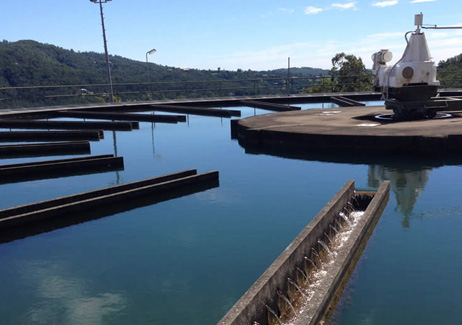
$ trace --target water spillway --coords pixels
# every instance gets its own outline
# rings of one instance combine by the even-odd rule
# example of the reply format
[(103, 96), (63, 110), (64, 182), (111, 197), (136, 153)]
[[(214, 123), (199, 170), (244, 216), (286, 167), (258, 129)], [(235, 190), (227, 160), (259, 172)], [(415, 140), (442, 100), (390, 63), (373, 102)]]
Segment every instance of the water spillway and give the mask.
[(198, 174), (196, 169), (192, 169), (156, 177), (108, 187), (100, 189), (29, 204), (0, 210), (0, 243), (64, 227), (78, 223), (103, 217), (144, 205), (167, 200), (218, 186), (218, 171), (214, 171)]
[(29, 157), (50, 155), (63, 155), (86, 154), (90, 154), (90, 145), (89, 141), (70, 141), (66, 142), (53, 142), (49, 143), (27, 144), (0, 145), (0, 159), (8, 158)]
[(171, 123), (186, 122), (186, 116), (182, 115), (158, 115), (136, 114), (127, 113), (111, 112), (78, 111), (74, 110), (70, 110), (66, 111), (62, 111), (50, 113), (53, 117), (61, 117), (84, 118), (110, 120), (125, 121), (129, 121), (165, 123)]
[[(237, 302), (218, 324), (222, 325), (253, 324), (316, 324), (322, 320), (335, 303), (338, 293), (346, 282), (366, 241), (387, 203), (389, 194), (389, 182), (383, 182), (377, 192), (355, 192), (354, 181), (348, 181), (344, 186), (287, 247), (284, 251)], [(361, 213), (355, 210), (365, 206), (365, 210)]]
[(104, 138), (104, 134), (102, 130), (79, 130), (77, 131), (4, 131), (0, 132), (0, 142), (28, 142), (51, 141), (83, 140), (98, 141)]
[(116, 157), (112, 154), (105, 154), (107, 155), (87, 156), (77, 158), (52, 160), (6, 165), (0, 165), (0, 184), (15, 182), (22, 182), (28, 180), (33, 180), (56, 177), (61, 177), (88, 173), (101, 172), (115, 170), (124, 170), (123, 157)]
[(279, 104), (275, 103), (258, 101), (252, 100), (242, 100), (240, 103), (245, 106), (273, 111), (279, 112), (286, 111), (301, 110), (301, 107), (291, 106), (287, 104)]
[(237, 110), (220, 109), (212, 108), (196, 107), (177, 105), (173, 105), (169, 104), (169, 105), (156, 104), (151, 106), (152, 109), (156, 111), (160, 111), (173, 113), (177, 113), (197, 115), (208, 116), (225, 117), (229, 118), (233, 116), (241, 116), (241, 112)]
[(0, 128), (19, 129), (58, 129), (69, 130), (73, 129), (82, 130), (84, 129), (95, 130), (99, 129), (104, 130), (131, 131), (134, 129), (139, 129), (139, 123), (137, 122), (92, 121), (60, 121), (38, 120), (33, 120), (27, 119), (23, 120), (17, 119), (0, 119)]

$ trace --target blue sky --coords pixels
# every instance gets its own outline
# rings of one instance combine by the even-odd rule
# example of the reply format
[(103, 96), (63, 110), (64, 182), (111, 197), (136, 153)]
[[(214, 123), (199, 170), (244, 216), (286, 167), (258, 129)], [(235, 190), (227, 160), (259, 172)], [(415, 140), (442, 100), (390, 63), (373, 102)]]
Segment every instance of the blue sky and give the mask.
[[(185, 68), (214, 69), (218, 67), (231, 70), (242, 69), (262, 70), (286, 67), (289, 56), (293, 67), (307, 66), (312, 67), (331, 68), (330, 60), (336, 53), (343, 52), (361, 57), (367, 67), (371, 67), (370, 55), (383, 48), (389, 48), (394, 54), (394, 61), (400, 58), (405, 47), (404, 32), (414, 29), (414, 15), (420, 12), (424, 13), (424, 23), (441, 26), (454, 25), (462, 26), (461, 0), (278, 0), (235, 0), (231, 1), (215, 0), (114, 0), (104, 5), (109, 53), (145, 62), (146, 52), (156, 47), (157, 52), (149, 56), (149, 61), (164, 65)], [(104, 52), (100, 21), (99, 6), (87, 0), (0, 0), (0, 39), (11, 41), (30, 39), (78, 51)], [(436, 62), (462, 53), (462, 30), (427, 30), (426, 34), (431, 53)]]

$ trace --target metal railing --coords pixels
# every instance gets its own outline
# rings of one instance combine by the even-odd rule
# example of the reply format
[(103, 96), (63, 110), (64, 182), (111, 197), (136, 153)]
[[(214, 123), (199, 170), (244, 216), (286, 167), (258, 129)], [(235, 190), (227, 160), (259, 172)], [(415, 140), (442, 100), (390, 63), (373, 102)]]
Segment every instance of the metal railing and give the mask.
[[(178, 81), (121, 83), (113, 83), (115, 101), (139, 101), (169, 99), (216, 97), (264, 95), (286, 95), (310, 92), (321, 92), (325, 93), (342, 91), (346, 89), (361, 90), (372, 90), (372, 75), (366, 76), (353, 76), (343, 77), (325, 75), (321, 76), (299, 77), (278, 77), (245, 79)], [(108, 102), (107, 83), (93, 84), (56, 85), (16, 87), (0, 87), (0, 108), (40, 106), (98, 103)], [(443, 88), (449, 85), (453, 88), (462, 88), (462, 77), (452, 74), (450, 79), (446, 80), (442, 73), (439, 77)]]

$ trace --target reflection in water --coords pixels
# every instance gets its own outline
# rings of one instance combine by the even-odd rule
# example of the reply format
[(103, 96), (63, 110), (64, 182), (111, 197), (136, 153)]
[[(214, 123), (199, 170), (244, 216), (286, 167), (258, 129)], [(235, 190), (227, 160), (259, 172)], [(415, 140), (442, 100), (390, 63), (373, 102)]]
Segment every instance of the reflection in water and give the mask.
[(457, 155), (448, 157), (444, 156), (432, 158), (412, 157), (404, 157), (397, 155), (390, 155), (377, 153), (373, 155), (367, 152), (351, 153), (337, 152), (333, 153), (313, 150), (307, 151), (296, 147), (288, 148), (263, 144), (255, 145), (238, 142), (245, 150), (246, 154), (264, 154), (292, 159), (298, 159), (310, 161), (330, 162), (340, 164), (355, 164), (368, 165), (368, 186), (374, 188), (378, 188), (382, 181), (389, 180), (391, 183), (391, 189), (395, 194), (398, 204), (398, 208), (403, 216), (402, 224), (404, 228), (409, 227), (409, 218), (417, 202), (418, 198), (427, 184), (430, 172), (434, 168), (449, 165), (458, 165), (462, 164), (462, 155)]
[(36, 303), (29, 307), (26, 313), (22, 317), (23, 323), (30, 324), (101, 324), (106, 323), (109, 318), (116, 317), (127, 305), (126, 299), (123, 294), (107, 292), (98, 294), (94, 296), (90, 293), (91, 290), (83, 279), (79, 279), (68, 270), (60, 265), (47, 261), (28, 263), (22, 268), (24, 281), (33, 282), (32, 286), (36, 288), (35, 297)]
[(409, 218), (413, 210), (418, 198), (423, 191), (427, 183), (431, 169), (427, 168), (417, 169), (416, 168), (410, 169), (406, 166), (394, 166), (370, 165), (368, 172), (368, 185), (372, 187), (378, 187), (381, 182), (385, 180), (391, 180), (391, 189), (395, 194), (399, 209), (403, 216), (402, 226), (406, 228), (410, 226)]
[(154, 135), (155, 123), (151, 123), (151, 129), (152, 141), (152, 145), (153, 159), (155, 156), (155, 146)]
[(152, 149), (153, 157), (154, 161), (156, 159), (162, 162), (163, 162), (163, 156), (159, 154), (156, 155), (155, 144), (155, 132), (154, 132), (156, 127), (156, 123), (152, 122), (154, 123), (151, 123), (151, 135)]
[[(114, 157), (117, 157), (118, 155), (117, 146), (116, 131), (113, 130), (112, 132), (113, 134), (113, 141)], [(119, 185), (120, 185), (120, 176), (119, 171), (116, 171), (116, 184)], [(113, 121), (114, 123), (114, 120)]]

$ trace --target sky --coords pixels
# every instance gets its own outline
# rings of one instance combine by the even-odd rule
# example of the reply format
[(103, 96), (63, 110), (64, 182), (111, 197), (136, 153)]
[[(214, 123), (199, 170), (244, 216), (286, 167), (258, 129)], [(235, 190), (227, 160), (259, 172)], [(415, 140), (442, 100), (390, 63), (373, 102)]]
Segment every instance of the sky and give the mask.
[[(156, 48), (156, 52), (148, 56), (149, 62), (180, 68), (243, 70), (267, 70), (287, 67), (289, 56), (292, 67), (309, 67), (331, 69), (331, 58), (337, 53), (343, 52), (361, 57), (367, 68), (372, 66), (371, 55), (381, 49), (390, 49), (393, 53), (395, 62), (401, 57), (406, 44), (404, 34), (415, 29), (413, 15), (422, 12), (424, 16), (424, 24), (443, 26), (462, 26), (462, 0), (246, 0), (114, 0), (103, 4), (109, 54), (146, 62), (146, 52)], [(99, 5), (87, 0), (0, 0), (0, 40), (15, 41), (29, 39), (77, 51), (104, 52)], [(462, 53), (462, 29), (456, 30), (425, 30), (429, 47), (435, 63)]]

